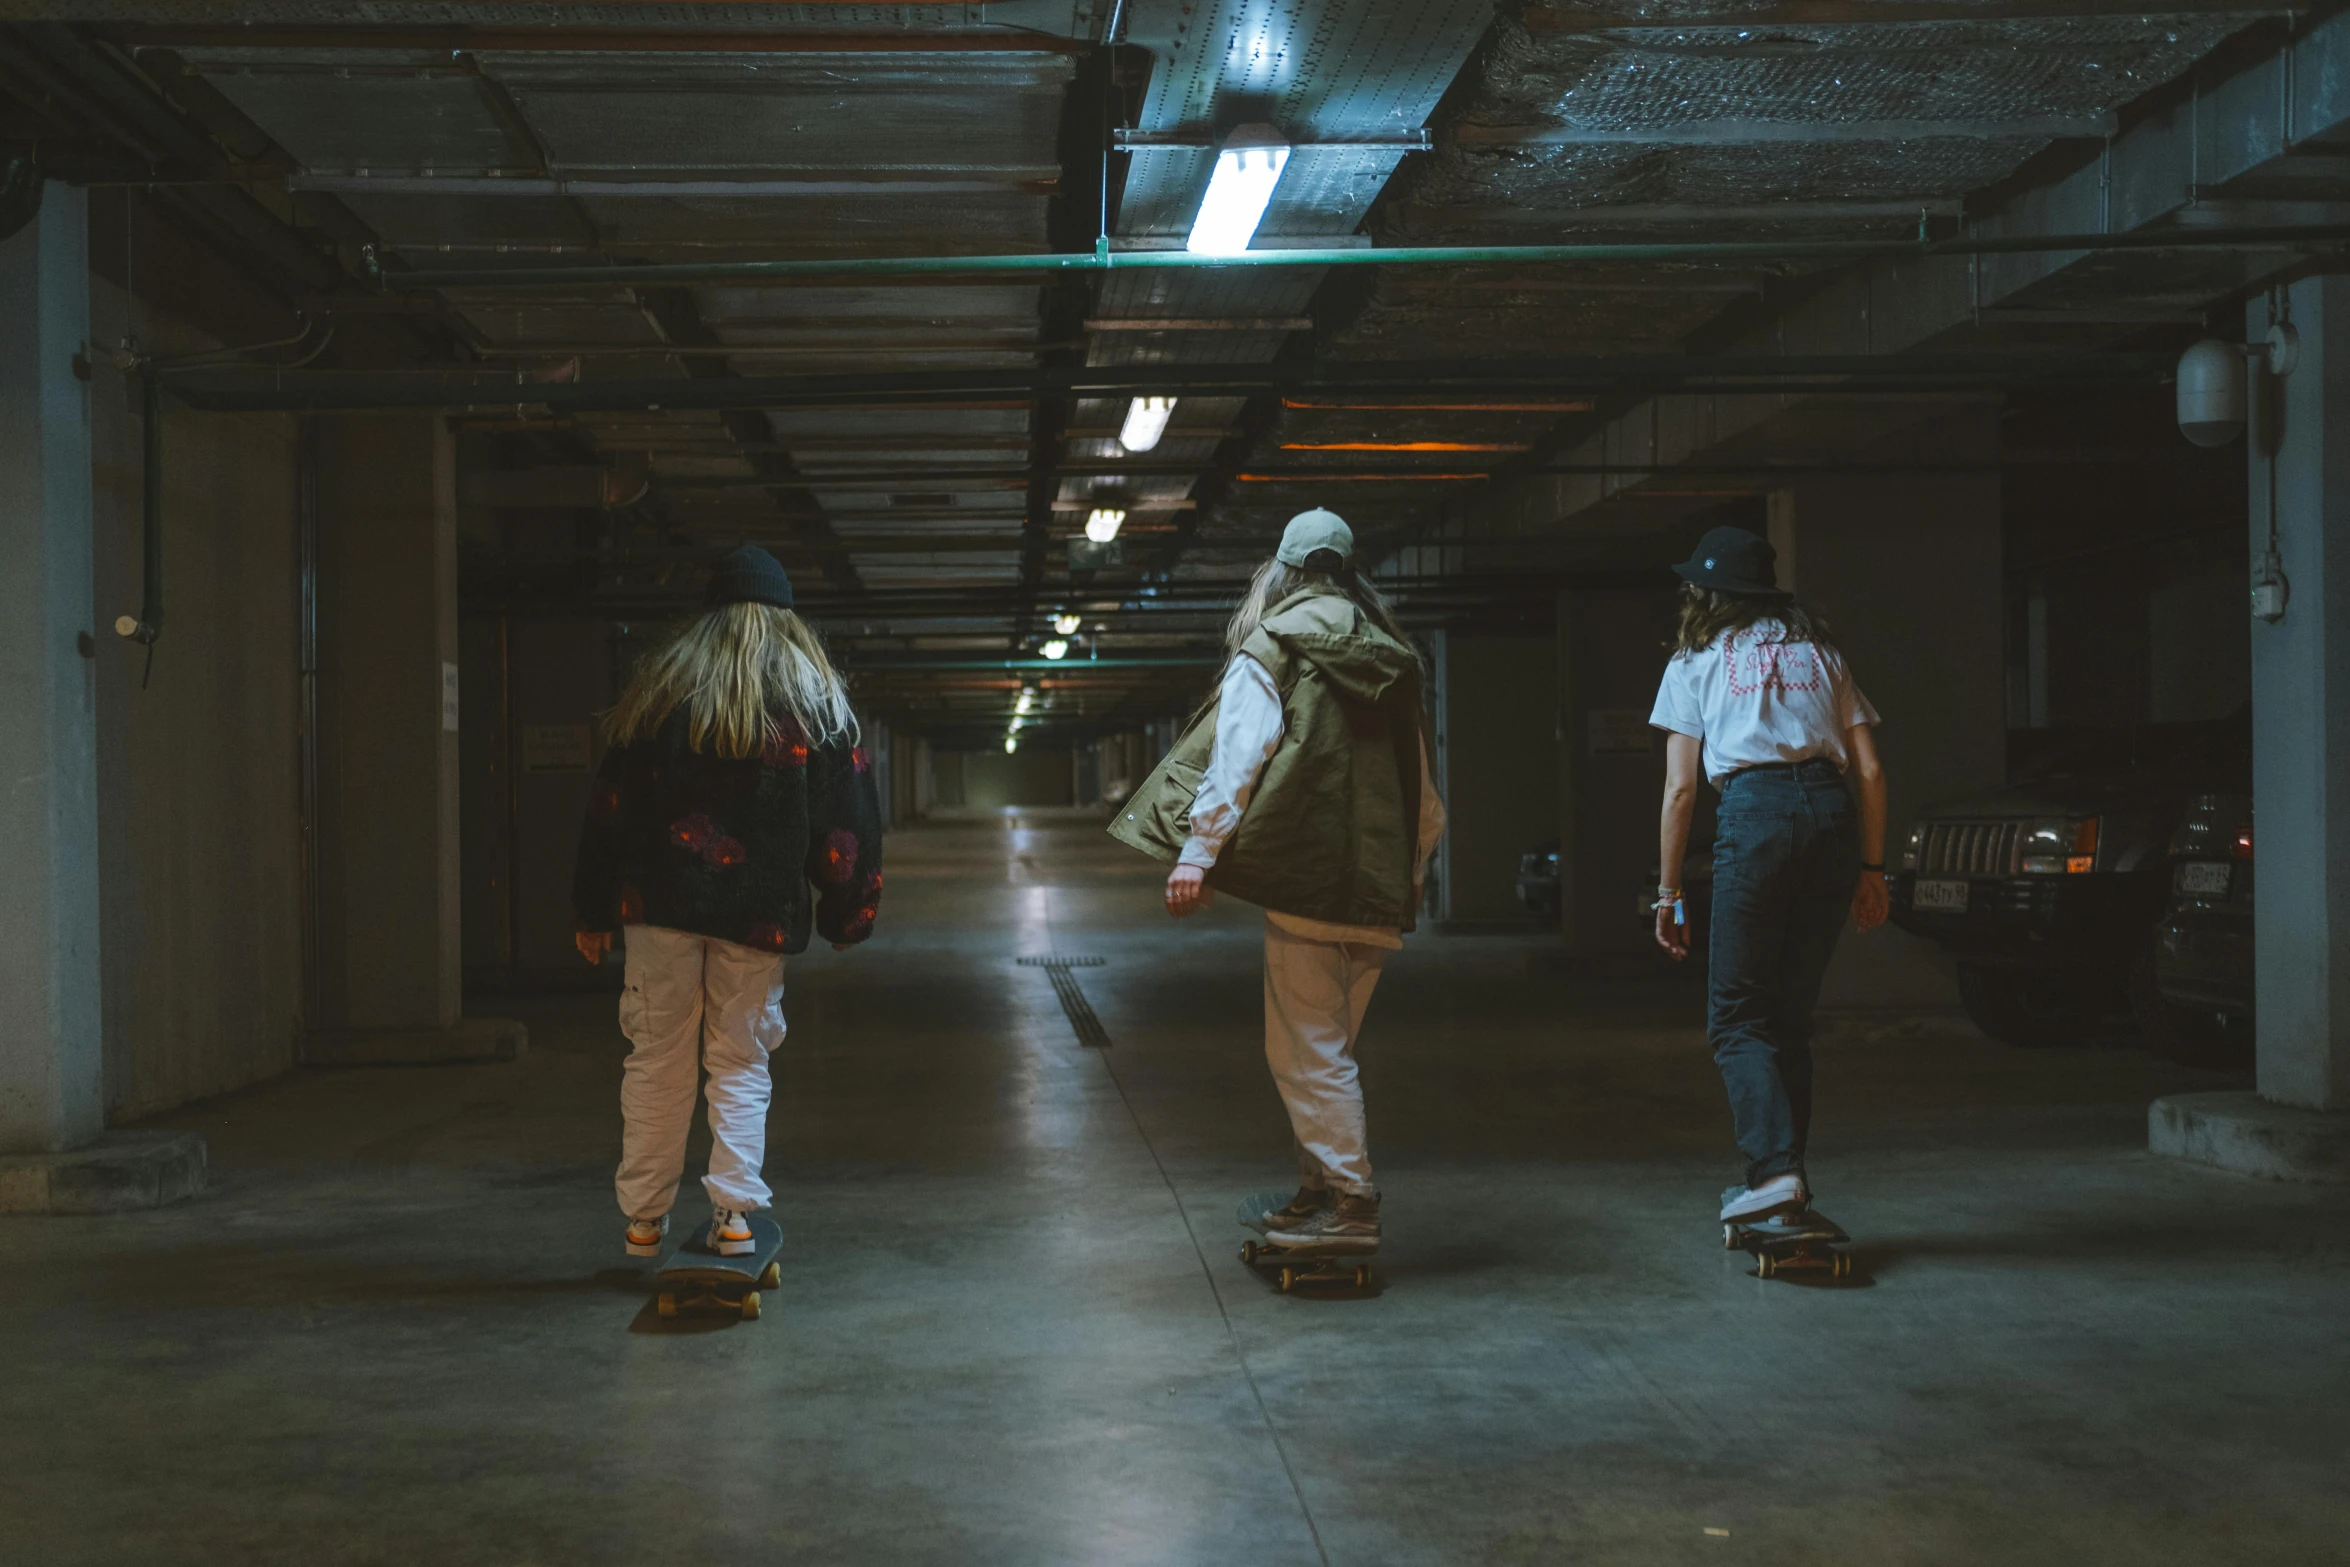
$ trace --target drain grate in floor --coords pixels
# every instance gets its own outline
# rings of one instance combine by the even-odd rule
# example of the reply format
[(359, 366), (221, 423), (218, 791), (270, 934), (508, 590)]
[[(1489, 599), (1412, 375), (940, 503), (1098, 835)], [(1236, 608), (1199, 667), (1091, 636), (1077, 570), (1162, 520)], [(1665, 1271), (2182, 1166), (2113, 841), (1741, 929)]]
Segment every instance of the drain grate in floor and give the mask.
[(1023, 957), (1017, 960), (1023, 966), (1044, 968), (1080, 1044), (1089, 1048), (1108, 1049), (1111, 1039), (1071, 971), (1075, 967), (1102, 967), (1105, 961), (1098, 957), (1056, 957)]

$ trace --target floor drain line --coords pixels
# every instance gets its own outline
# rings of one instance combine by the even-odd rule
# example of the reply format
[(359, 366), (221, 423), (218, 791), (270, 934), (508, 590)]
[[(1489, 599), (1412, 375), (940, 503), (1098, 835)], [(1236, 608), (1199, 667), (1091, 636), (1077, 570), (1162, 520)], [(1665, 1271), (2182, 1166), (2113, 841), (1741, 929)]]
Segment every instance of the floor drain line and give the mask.
[(1074, 967), (1101, 967), (1105, 961), (1098, 957), (1022, 957), (1016, 961), (1023, 966), (1044, 968), (1081, 1047), (1107, 1050), (1111, 1045), (1111, 1039), (1071, 971)]

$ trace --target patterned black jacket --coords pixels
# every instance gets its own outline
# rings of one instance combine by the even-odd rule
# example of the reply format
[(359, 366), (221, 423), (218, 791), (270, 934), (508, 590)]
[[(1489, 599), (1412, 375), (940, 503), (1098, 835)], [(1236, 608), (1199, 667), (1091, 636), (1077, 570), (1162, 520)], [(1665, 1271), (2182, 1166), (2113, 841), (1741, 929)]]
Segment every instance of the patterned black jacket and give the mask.
[(868, 754), (841, 741), (816, 747), (787, 715), (758, 757), (734, 760), (694, 752), (687, 744), (688, 714), (681, 703), (652, 738), (608, 752), (595, 782), (578, 849), (573, 896), (579, 930), (604, 933), (618, 925), (645, 924), (710, 936), (761, 950), (798, 953), (808, 948), (812, 929), (836, 945), (858, 944), (871, 934), (881, 890), (882, 826)]

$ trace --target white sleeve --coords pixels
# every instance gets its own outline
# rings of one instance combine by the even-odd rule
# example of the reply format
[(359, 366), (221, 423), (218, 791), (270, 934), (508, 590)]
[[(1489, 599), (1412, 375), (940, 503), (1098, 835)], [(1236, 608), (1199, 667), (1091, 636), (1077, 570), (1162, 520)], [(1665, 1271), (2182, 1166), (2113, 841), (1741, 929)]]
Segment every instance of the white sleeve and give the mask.
[(1826, 654), (1831, 673), (1831, 689), (1838, 721), (1844, 730), (1863, 724), (1873, 726), (1881, 722), (1877, 711), (1858, 687), (1841, 655), (1829, 649)]
[(1237, 825), (1257, 785), (1262, 769), (1281, 740), (1284, 716), (1279, 694), (1267, 669), (1253, 658), (1243, 654), (1233, 657), (1221, 684), (1216, 730), (1210, 758), (1190, 811), (1190, 834), (1177, 863), (1211, 868)]
[(1436, 788), (1426, 736), (1423, 731), (1420, 745), (1421, 779), (1418, 844), (1415, 865), (1415, 881), (1425, 881), (1427, 867), (1447, 826), (1446, 810)]
[(1688, 656), (1677, 654), (1668, 662), (1648, 722), (1651, 727), (1702, 739), (1704, 735), (1703, 718), (1691, 687), (1692, 661)]

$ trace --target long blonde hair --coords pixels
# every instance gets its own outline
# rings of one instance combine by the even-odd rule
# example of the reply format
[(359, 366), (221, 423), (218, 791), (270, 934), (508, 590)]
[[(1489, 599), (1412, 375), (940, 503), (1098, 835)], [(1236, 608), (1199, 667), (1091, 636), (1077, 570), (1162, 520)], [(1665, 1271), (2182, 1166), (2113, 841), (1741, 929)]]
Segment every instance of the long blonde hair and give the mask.
[(1227, 626), (1224, 638), (1228, 660), (1242, 649), (1271, 610), (1296, 593), (1318, 586), (1337, 591), (1352, 601), (1373, 624), (1419, 658), (1418, 649), (1401, 627), (1386, 601), (1376, 588), (1348, 565), (1329, 571), (1289, 566), (1276, 557), (1265, 562), (1255, 574)]
[(698, 753), (710, 743), (720, 757), (739, 759), (755, 756), (778, 730), (777, 713), (789, 714), (812, 743), (856, 742), (860, 730), (841, 679), (812, 629), (793, 610), (743, 601), (709, 610), (681, 626), (668, 642), (642, 659), (604, 724), (607, 742), (618, 747), (652, 737), (681, 703), (688, 709), (688, 745)]

